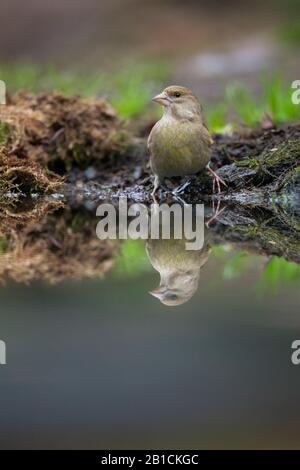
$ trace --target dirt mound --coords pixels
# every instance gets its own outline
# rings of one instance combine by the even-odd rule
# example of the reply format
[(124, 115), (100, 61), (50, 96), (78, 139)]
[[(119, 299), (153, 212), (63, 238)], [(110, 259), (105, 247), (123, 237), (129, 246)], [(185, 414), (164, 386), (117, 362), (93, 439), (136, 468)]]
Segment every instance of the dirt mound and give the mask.
[(74, 167), (85, 168), (91, 164), (98, 166), (105, 160), (110, 160), (124, 153), (128, 142), (127, 134), (122, 130), (114, 109), (103, 99), (84, 99), (77, 96), (73, 97), (66, 97), (57, 93), (45, 93), (37, 95), (31, 95), (20, 92), (9, 99), (7, 106), (0, 106), (0, 171), (2, 187), (15, 187), (14, 182), (18, 182), (25, 180), (25, 186), (45, 191), (53, 189), (53, 185), (61, 183), (61, 176), (68, 174)]

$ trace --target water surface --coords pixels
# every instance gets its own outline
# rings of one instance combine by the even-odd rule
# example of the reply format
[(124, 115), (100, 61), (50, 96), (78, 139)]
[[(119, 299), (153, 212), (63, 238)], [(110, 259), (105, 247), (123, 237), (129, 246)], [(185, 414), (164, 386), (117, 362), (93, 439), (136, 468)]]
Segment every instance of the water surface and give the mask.
[[(300, 337), (299, 296), (300, 268), (296, 261), (295, 237), (286, 235), (286, 252), (280, 256), (270, 255), (261, 238), (241, 240), (240, 231), (230, 231), (224, 222), (224, 213), (206, 232), (205, 256), (195, 257), (200, 268), (197, 290), (181, 305), (167, 306), (148, 292), (157, 289), (160, 278), (143, 240), (113, 241), (105, 245), (96, 238), (94, 230), (95, 213), (82, 208), (61, 208), (25, 223), (23, 217), (13, 229), (18, 228), (14, 239), (8, 237), (9, 220), (2, 238), (1, 277), (5, 282), (0, 291), (1, 305), (0, 337), (7, 344), (7, 365), (0, 367), (1, 403), (0, 448), (96, 448), (100, 449), (129, 448), (299, 448), (300, 414), (299, 396), (300, 368), (291, 363), (291, 342)], [(176, 244), (166, 249), (173, 254), (171, 261), (160, 246), (160, 263), (174, 265), (174, 253), (182, 248)], [(185, 268), (190, 261), (179, 253), (177, 261)], [(274, 233), (274, 223), (270, 221), (263, 230)], [(292, 239), (294, 251), (289, 250)]]

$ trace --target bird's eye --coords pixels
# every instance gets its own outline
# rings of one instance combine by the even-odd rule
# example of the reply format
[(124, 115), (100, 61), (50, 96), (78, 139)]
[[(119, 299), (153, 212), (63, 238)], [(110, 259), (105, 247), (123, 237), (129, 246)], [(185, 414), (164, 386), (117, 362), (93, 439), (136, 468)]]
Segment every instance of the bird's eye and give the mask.
[(175, 97), (179, 98), (181, 95), (181, 93), (179, 92), (175, 92), (174, 95)]
[(178, 297), (176, 294), (172, 293), (167, 293), (166, 296), (166, 300), (172, 301), (176, 301)]

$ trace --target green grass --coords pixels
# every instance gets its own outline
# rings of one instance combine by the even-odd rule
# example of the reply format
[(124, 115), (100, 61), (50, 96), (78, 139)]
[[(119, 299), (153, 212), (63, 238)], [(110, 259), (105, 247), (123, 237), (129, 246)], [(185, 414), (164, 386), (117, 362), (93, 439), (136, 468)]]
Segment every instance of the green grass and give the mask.
[[(88, 73), (60, 72), (52, 66), (41, 67), (34, 65), (22, 65), (8, 66), (0, 65), (0, 79), (5, 81), (8, 90), (13, 92), (23, 88), (34, 92), (46, 90), (56, 90), (68, 96), (78, 94), (85, 96), (106, 96), (122, 117), (133, 117), (141, 115), (151, 108), (149, 104), (151, 97), (160, 90), (170, 74), (167, 64), (150, 61), (142, 64), (129, 63), (116, 72), (109, 74), (101, 71)], [(271, 78), (264, 77), (261, 81), (261, 93), (257, 96), (252, 96), (250, 92), (239, 83), (232, 83), (227, 86), (224, 98), (216, 105), (205, 104), (205, 113), (209, 127), (213, 131), (217, 132), (222, 130), (229, 124), (237, 122), (252, 126), (259, 122), (264, 112), (270, 113), (275, 123), (295, 119), (300, 119), (300, 106), (294, 105), (291, 100), (292, 89), (290, 84), (285, 84), (278, 75)], [(153, 107), (151, 112), (155, 112)]]
[(269, 113), (275, 123), (284, 122), (284, 121), (300, 119), (300, 105), (293, 104), (291, 98), (293, 91), (290, 84), (285, 84), (278, 74), (271, 78), (264, 77), (261, 81), (261, 86), (262, 90), (259, 96), (254, 97), (246, 88), (239, 83), (233, 83), (227, 86), (224, 99), (223, 101), (213, 108), (208, 107), (207, 113), (207, 119), (210, 129), (216, 132), (222, 131), (226, 127), (230, 121), (239, 122), (248, 126), (252, 126), (260, 122), (262, 117), (265, 112)]
[(293, 262), (288, 261), (283, 258), (281, 258), (274, 256), (270, 260), (262, 272), (261, 282), (260, 283), (262, 287), (267, 287), (276, 292), (280, 286), (289, 284), (298, 285), (300, 280), (300, 265)]
[(160, 89), (168, 74), (167, 66), (162, 63), (153, 63), (149, 62), (148, 64), (132, 65), (125, 68), (112, 77), (110, 93), (112, 103), (120, 114), (127, 117), (140, 114), (148, 107), (151, 99)]
[(67, 95), (78, 94), (85, 96), (90, 96), (95, 94), (104, 87), (105, 83), (104, 74), (98, 73), (82, 75), (78, 73), (64, 72), (60, 72), (55, 68), (51, 66), (40, 67), (36, 65), (0, 65), (0, 77), (6, 84), (8, 90), (14, 92), (23, 89), (33, 92), (55, 90)]
[(224, 130), (228, 121), (227, 118), (227, 109), (228, 109), (227, 105), (224, 99), (224, 101), (218, 104), (213, 107), (207, 106), (205, 109), (205, 118), (208, 126), (210, 130), (216, 132), (220, 132)]
[(109, 74), (100, 71), (87, 73), (61, 72), (50, 66), (41, 67), (34, 65), (9, 65), (11, 66), (0, 65), (0, 77), (6, 84), (8, 91), (13, 92), (23, 89), (33, 92), (54, 90), (62, 93), (67, 96), (79, 94), (85, 97), (94, 96), (103, 96), (107, 97), (121, 115), (125, 117), (137, 115), (142, 113), (148, 105), (153, 93), (159, 90), (162, 82), (166, 79), (167, 73), (167, 66), (163, 63), (156, 63), (150, 61), (145, 64), (128, 64), (116, 73)]
[(120, 255), (118, 256), (116, 264), (114, 268), (114, 273), (118, 276), (128, 276), (132, 277), (137, 276), (144, 272), (150, 271), (151, 267), (150, 263), (148, 259), (145, 247), (145, 240), (132, 240), (128, 239), (122, 243)]
[(242, 250), (232, 252), (221, 245), (215, 245), (212, 249), (214, 257), (223, 265), (223, 279), (227, 281), (245, 276), (252, 269), (260, 270), (260, 274), (257, 275), (257, 279), (253, 285), (254, 285), (259, 296), (265, 293), (271, 292), (275, 294), (279, 290), (281, 286), (295, 286), (299, 284), (300, 278), (300, 266), (296, 263), (288, 261), (286, 259), (275, 256), (271, 257), (267, 263), (263, 266), (262, 262), (264, 258), (259, 255), (249, 254)]
[[(296, 285), (300, 280), (300, 265), (275, 256), (273, 257), (263, 266), (262, 262), (264, 258), (259, 255), (250, 254), (242, 250), (233, 251), (225, 245), (214, 245), (212, 248), (212, 255), (219, 262), (222, 267), (222, 276), (225, 281), (246, 277), (253, 269), (257, 274), (256, 279), (253, 283), (253, 288), (256, 288), (258, 294), (271, 291), (275, 293), (281, 285)], [(145, 272), (154, 272), (146, 253), (144, 240), (132, 240), (128, 239), (122, 243), (121, 250), (114, 268), (114, 273), (117, 277), (122, 276), (136, 277)]]

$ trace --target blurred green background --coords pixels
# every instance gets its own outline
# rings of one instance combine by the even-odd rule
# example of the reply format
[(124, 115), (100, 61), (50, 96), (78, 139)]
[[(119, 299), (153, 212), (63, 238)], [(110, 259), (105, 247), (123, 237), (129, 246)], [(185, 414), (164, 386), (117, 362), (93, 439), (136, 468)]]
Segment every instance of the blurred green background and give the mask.
[(270, 112), (276, 122), (300, 117), (300, 108), (291, 103), (291, 81), (299, 78), (300, 18), (300, 4), (298, 0), (260, 2), (256, 0), (240, 2), (234, 0), (216, 1), (186, 1), (183, 6), (179, 0), (116, 0), (88, 1), (72, 0), (45, 2), (30, 0), (25, 5), (19, 0), (5, 1), (1, 11), (2, 26), (0, 33), (0, 78), (6, 81), (8, 89), (12, 91), (22, 88), (33, 90), (58, 90), (66, 94), (103, 95), (109, 98), (123, 117), (157, 116), (157, 110), (148, 101), (163, 85), (176, 82), (191, 87), (204, 103), (208, 122), (212, 130), (222, 130), (228, 123), (236, 122), (251, 125), (259, 122), (264, 112)]

